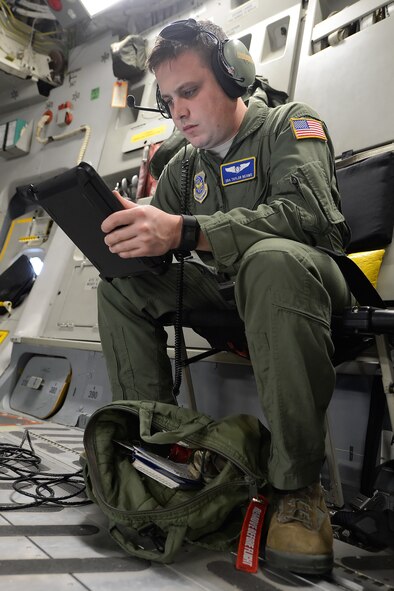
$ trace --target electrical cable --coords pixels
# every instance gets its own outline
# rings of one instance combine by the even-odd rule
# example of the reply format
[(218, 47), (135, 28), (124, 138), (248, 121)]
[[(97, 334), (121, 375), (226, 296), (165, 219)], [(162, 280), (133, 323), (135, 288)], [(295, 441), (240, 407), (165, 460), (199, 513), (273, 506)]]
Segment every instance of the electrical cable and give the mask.
[(47, 18), (51, 20), (56, 20), (56, 16), (53, 13), (49, 8), (47, 4), (40, 4), (26, 0), (18, 0), (17, 4), (14, 10), (18, 12), (20, 11), (20, 7), (32, 11), (36, 17), (43, 18)]
[(53, 14), (52, 13), (47, 4), (41, 4), (27, 0), (17, 0), (17, 6), (22, 6), (26, 8), (31, 9), (38, 12), (49, 13)]
[(33, 11), (18, 7), (15, 9), (16, 13), (29, 18), (52, 20), (50, 21), (56, 20), (56, 19), (55, 15), (51, 14), (45, 14), (47, 13)]
[[(0, 481), (12, 481), (12, 488), (17, 493), (34, 500), (24, 503), (18, 503), (0, 504), (0, 511), (14, 510), (40, 506), (48, 504), (62, 506), (79, 506), (92, 503), (87, 497), (75, 499), (84, 495), (85, 487), (82, 469), (72, 473), (60, 473), (40, 472), (41, 458), (35, 453), (28, 430), (26, 429), (19, 446), (5, 443), (0, 443)], [(55, 492), (56, 486), (66, 489), (71, 486), (71, 491), (60, 495)], [(25, 440), (29, 444), (29, 449), (23, 447)]]
[(45, 145), (51, 142), (58, 141), (75, 136), (82, 132), (85, 134), (84, 138), (77, 160), (78, 165), (83, 159), (90, 139), (91, 131), (91, 127), (86, 124), (82, 125), (76, 129), (64, 132), (64, 133), (52, 136), (45, 138), (41, 137), (42, 132), (45, 126), (51, 121), (51, 117), (48, 113), (44, 113), (40, 119), (37, 124), (35, 136), (38, 142)]
[[(16, 17), (8, 5), (4, 0), (0, 0), (0, 27), (9, 37), (23, 46), (27, 44), (32, 34), (32, 27), (22, 21)], [(48, 48), (52, 48), (59, 44), (64, 45), (64, 41), (58, 38), (51, 39), (50, 37), (58, 34), (56, 27), (51, 31), (41, 32), (37, 30), (34, 31), (33, 49), (40, 53), (45, 52)], [(43, 18), (44, 13), (37, 13), (36, 18)]]
[(85, 136), (78, 156), (77, 163), (78, 165), (84, 158), (84, 157), (90, 138), (91, 132), (91, 128), (89, 125), (85, 124), (80, 126), (79, 131), (84, 132)]
[[(182, 378), (182, 369), (183, 365), (182, 356), (182, 331), (183, 309), (183, 294), (184, 272), (184, 265), (185, 253), (179, 251), (176, 256), (178, 263), (176, 282), (176, 292), (177, 296), (176, 305), (174, 329), (174, 337), (175, 341), (174, 346), (174, 375), (173, 394), (176, 398), (179, 394)], [(186, 145), (182, 163), (180, 184), (181, 194), (181, 214), (188, 214), (188, 196), (189, 174), (190, 163), (186, 156)]]
[(184, 253), (177, 254), (178, 264), (176, 279), (176, 289), (177, 297), (174, 328), (174, 364), (175, 368), (174, 375), (173, 394), (176, 398), (179, 394), (182, 378), (182, 336), (183, 304), (183, 292), (184, 270)]

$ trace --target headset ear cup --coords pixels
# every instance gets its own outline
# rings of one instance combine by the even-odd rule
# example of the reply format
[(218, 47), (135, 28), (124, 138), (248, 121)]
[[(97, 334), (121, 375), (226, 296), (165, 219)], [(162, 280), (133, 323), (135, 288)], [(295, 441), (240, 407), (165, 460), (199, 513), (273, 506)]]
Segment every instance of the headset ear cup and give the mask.
[(164, 118), (171, 119), (172, 117), (168, 104), (164, 101), (161, 95), (160, 90), (158, 85), (157, 84), (156, 91), (156, 98), (157, 106), (161, 114)]
[(242, 95), (241, 94), (238, 84), (234, 82), (230, 76), (226, 72), (221, 58), (222, 54), (222, 50), (219, 48), (213, 51), (212, 55), (212, 59), (211, 63), (213, 72), (217, 81), (225, 93), (231, 98), (236, 98)]
[(236, 98), (245, 94), (247, 89), (255, 81), (255, 66), (252, 58), (246, 46), (240, 40), (228, 40), (218, 43), (217, 50), (212, 53), (212, 68), (219, 83), (227, 95), (231, 98)]

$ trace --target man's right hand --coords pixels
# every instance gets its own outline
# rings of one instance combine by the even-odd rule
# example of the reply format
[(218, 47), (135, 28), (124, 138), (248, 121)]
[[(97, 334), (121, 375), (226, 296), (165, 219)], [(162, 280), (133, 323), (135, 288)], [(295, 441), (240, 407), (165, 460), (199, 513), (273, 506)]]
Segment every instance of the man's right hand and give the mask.
[(181, 239), (182, 221), (182, 216), (167, 213), (151, 205), (139, 205), (121, 197), (118, 192), (114, 191), (115, 195), (126, 209), (114, 213), (107, 217), (102, 224), (101, 229), (106, 235), (104, 240), (111, 252), (118, 254), (122, 258), (162, 255), (178, 247)]

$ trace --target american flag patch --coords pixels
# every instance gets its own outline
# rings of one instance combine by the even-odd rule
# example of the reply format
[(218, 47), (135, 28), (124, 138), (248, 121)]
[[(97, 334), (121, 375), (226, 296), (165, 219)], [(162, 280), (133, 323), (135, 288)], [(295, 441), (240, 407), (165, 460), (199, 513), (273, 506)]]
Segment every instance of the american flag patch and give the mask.
[(295, 138), (298, 139), (315, 138), (327, 141), (327, 137), (325, 133), (321, 122), (317, 120), (306, 118), (291, 118), (290, 120)]

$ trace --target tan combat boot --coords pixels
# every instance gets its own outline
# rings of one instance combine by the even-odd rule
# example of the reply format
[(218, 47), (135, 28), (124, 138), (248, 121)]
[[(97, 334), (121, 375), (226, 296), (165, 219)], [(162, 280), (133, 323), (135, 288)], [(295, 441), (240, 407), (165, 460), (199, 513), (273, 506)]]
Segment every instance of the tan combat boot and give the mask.
[(322, 574), (331, 570), (333, 563), (333, 536), (328, 511), (324, 501), (322, 487), (317, 483), (308, 487), (277, 496), (275, 509), (270, 522), (265, 551), (265, 557), (270, 566), (286, 569), (296, 573), (311, 574)]

